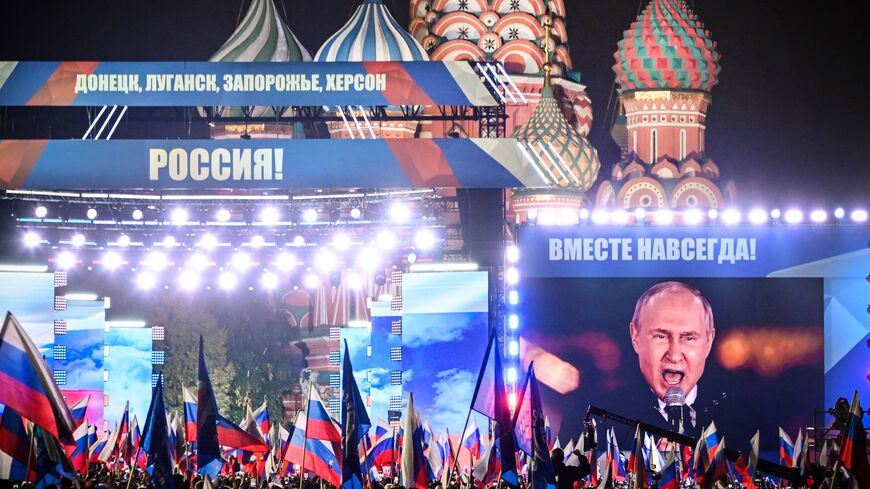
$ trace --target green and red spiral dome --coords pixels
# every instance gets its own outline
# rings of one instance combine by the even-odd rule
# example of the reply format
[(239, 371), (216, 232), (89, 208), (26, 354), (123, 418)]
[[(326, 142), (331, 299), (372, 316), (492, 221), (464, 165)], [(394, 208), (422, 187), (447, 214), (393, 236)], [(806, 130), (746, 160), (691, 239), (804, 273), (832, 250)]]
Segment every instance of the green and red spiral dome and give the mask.
[(684, 0), (652, 0), (637, 19), (625, 33), (614, 56), (616, 61), (614, 69), (620, 92), (639, 90), (657, 90), (662, 89), (704, 91), (709, 93), (718, 80), (720, 56), (709, 32)]

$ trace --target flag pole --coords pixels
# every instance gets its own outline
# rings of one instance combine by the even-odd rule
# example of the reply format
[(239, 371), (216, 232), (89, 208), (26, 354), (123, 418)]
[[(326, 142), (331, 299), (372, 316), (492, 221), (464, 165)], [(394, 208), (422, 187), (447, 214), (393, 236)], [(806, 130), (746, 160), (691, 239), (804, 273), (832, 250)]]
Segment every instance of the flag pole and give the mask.
[(313, 382), (309, 381), (309, 388), (305, 406), (305, 412), (306, 416), (305, 421), (305, 425), (303, 433), (302, 455), (300, 467), (300, 478), (299, 489), (304, 489), (303, 484), (305, 476), (305, 468), (304, 470), (305, 463), (307, 442), (308, 420), (310, 402), (311, 390), (313, 386)]

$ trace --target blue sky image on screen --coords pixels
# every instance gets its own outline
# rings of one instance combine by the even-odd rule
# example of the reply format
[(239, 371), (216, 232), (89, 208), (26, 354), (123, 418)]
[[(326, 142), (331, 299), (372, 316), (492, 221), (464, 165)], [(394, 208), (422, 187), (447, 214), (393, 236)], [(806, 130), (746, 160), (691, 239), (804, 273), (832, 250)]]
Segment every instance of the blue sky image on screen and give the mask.
[(105, 393), (109, 398), (109, 404), (105, 410), (105, 418), (109, 423), (110, 428), (122, 415), (125, 402), (130, 400), (130, 420), (136, 414), (140, 423), (144, 423), (150, 401), (152, 367), (151, 362), (152, 341), (151, 328), (112, 328), (106, 335), (106, 345), (110, 353), (105, 360), (105, 368), (110, 374), (105, 386)]
[[(428, 417), (432, 428), (438, 434), (448, 429), (453, 436), (462, 433), (488, 338), (488, 272), (441, 272), (436, 273), (412, 273), (403, 275), (403, 321), (402, 330), (404, 385), (404, 396), (407, 401), (408, 392), (413, 392), (415, 405), (424, 419)], [(477, 420), (483, 435), (488, 434), (483, 417)]]
[(0, 276), (0, 311), (5, 319), (6, 310), (11, 312), (23, 326), (50, 366), (52, 365), (54, 337), (53, 322), (55, 317), (54, 306), (54, 273), (17, 272), (2, 272)]

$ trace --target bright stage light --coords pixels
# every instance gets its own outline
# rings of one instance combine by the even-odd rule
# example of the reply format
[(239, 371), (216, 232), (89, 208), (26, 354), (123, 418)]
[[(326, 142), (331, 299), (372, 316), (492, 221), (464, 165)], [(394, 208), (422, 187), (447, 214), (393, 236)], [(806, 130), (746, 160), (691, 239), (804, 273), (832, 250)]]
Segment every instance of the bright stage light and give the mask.
[(273, 224), (277, 223), (280, 219), (280, 214), (277, 208), (271, 207), (267, 207), (261, 211), (260, 216), (262, 222), (266, 224)]
[(38, 246), (41, 241), (40, 236), (36, 233), (32, 231), (29, 231), (24, 234), (23, 240), (26, 247), (32, 248)]
[(186, 291), (191, 291), (195, 289), (199, 286), (200, 282), (200, 278), (194, 271), (188, 270), (183, 270), (179, 276), (178, 280), (178, 284), (180, 288)]
[(213, 234), (207, 233), (201, 237), (199, 244), (203, 249), (208, 250), (212, 250), (216, 247), (218, 243), (217, 239)]
[(301, 247), (305, 245), (305, 239), (302, 235), (298, 235), (293, 238), (292, 245), (296, 247)]
[(823, 223), (827, 221), (828, 215), (826, 211), (821, 209), (816, 209), (811, 212), (810, 216), (810, 220), (815, 223)]
[(42, 219), (46, 217), (47, 215), (47, 207), (41, 205), (35, 208), (35, 216), (38, 218)]
[(429, 250), (435, 247), (436, 242), (436, 238), (433, 232), (427, 229), (424, 229), (417, 232), (415, 236), (415, 243), (416, 247), (422, 250)]
[(359, 219), (360, 218), (362, 214), (360, 209), (355, 207), (351, 209), (350, 214), (351, 218), (355, 219)]
[(172, 211), (170, 219), (172, 224), (177, 225), (185, 224), (188, 220), (188, 213), (183, 209), (179, 208)]
[(519, 323), (519, 318), (516, 314), (512, 314), (508, 316), (508, 324), (509, 328), (513, 330), (518, 329)]
[(189, 258), (187, 262), (188, 266), (196, 270), (201, 271), (205, 269), (209, 266), (209, 261), (205, 255), (197, 253), (193, 255)]
[(519, 272), (517, 268), (511, 267), (506, 270), (505, 275), (505, 279), (508, 285), (516, 285), (519, 281)]
[(252, 262), (250, 256), (246, 253), (242, 252), (238, 252), (233, 255), (231, 263), (234, 268), (239, 271), (243, 272), (247, 270), (252, 266)]
[(395, 248), (396, 244), (396, 235), (390, 231), (385, 230), (378, 233), (376, 240), (379, 247), (383, 250), (391, 250)]
[(144, 290), (148, 290), (152, 288), (156, 285), (156, 279), (154, 275), (148, 272), (139, 272), (136, 277), (136, 283), (139, 288)]
[(517, 402), (517, 396), (516, 392), (512, 391), (508, 394), (508, 399), (509, 407), (511, 411), (515, 410)]
[(260, 235), (256, 235), (251, 238), (250, 245), (255, 248), (261, 248), (265, 243), (265, 239)]
[(509, 245), (506, 250), (506, 258), (509, 263), (514, 263), (518, 262), (519, 258), (519, 248), (515, 245)]
[(579, 215), (577, 211), (568, 209), (564, 209), (558, 213), (557, 224), (565, 226), (570, 225), (576, 225), (579, 221)]
[(770, 211), (770, 215), (772, 219), (776, 220), (780, 219), (780, 218), (782, 214), (780, 210), (781, 209), (775, 208)]
[(86, 217), (90, 220), (92, 220), (96, 219), (98, 214), (96, 209), (92, 208), (89, 208), (86, 213)]
[(622, 225), (627, 223), (629, 214), (625, 210), (621, 209), (618, 209), (611, 212), (610, 217), (610, 221), (614, 224)]
[(527, 213), (527, 218), (531, 221), (536, 221), (538, 217), (538, 211), (535, 209), (530, 209)]
[(519, 352), (519, 343), (515, 340), (513, 340), (509, 342), (509, 348), (508, 348), (510, 356), (517, 356)]
[(755, 225), (762, 225), (767, 223), (768, 219), (768, 213), (764, 209), (756, 208), (749, 212), (748, 218), (751, 223)]
[(159, 270), (164, 268), (168, 265), (168, 261), (165, 255), (160, 252), (154, 251), (149, 254), (146, 258), (144, 265), (153, 270)]
[(312, 273), (307, 273), (303, 280), (303, 284), (306, 288), (311, 289), (315, 289), (320, 286), (321, 282), (318, 276)]
[(315, 267), (323, 271), (332, 271), (336, 267), (337, 263), (337, 259), (335, 255), (331, 252), (327, 250), (322, 250), (315, 255), (314, 263)]
[(279, 269), (284, 272), (289, 272), (295, 267), (296, 263), (296, 258), (291, 254), (286, 252), (282, 252), (275, 257), (274, 265)]
[(674, 219), (673, 212), (667, 209), (660, 209), (655, 212), (654, 219), (655, 223), (659, 225), (668, 225), (672, 224)]
[(177, 242), (176, 238), (172, 235), (168, 235), (163, 239), (162, 243), (163, 247), (168, 249), (173, 248), (176, 246)]
[(80, 233), (76, 233), (71, 239), (71, 241), (72, 245), (76, 247), (80, 247), (84, 245), (86, 241), (86, 239), (84, 235)]
[(142, 210), (138, 209), (134, 209), (132, 213), (132, 218), (137, 221), (142, 220), (144, 216)]
[(121, 247), (127, 247), (129, 246), (131, 242), (131, 238), (127, 235), (126, 234), (122, 234), (117, 240), (117, 245)]
[(514, 290), (511, 290), (508, 294), (508, 301), (510, 305), (517, 305), (519, 301), (519, 298), (518, 291)]
[(731, 208), (732, 209), (727, 209), (722, 212), (722, 221), (727, 225), (735, 225), (740, 223), (742, 219), (742, 216), (739, 210)]
[(219, 275), (218, 280), (218, 284), (221, 289), (226, 290), (231, 290), (235, 288), (238, 283), (238, 279), (234, 273), (228, 272), (224, 272)]
[(545, 226), (549, 226), (553, 225), (557, 223), (557, 214), (555, 210), (551, 209), (545, 209), (540, 212), (538, 220), (538, 224)]
[(262, 287), (268, 290), (274, 290), (279, 285), (279, 280), (278, 276), (273, 273), (269, 272), (265, 272), (261, 278), (261, 283)]
[(784, 217), (786, 222), (790, 224), (797, 224), (802, 222), (804, 218), (803, 212), (797, 209), (790, 209), (785, 212)]
[(585, 220), (589, 218), (590, 216), (590, 212), (587, 208), (583, 208), (579, 211), (579, 215), (580, 219)]
[(318, 217), (318, 212), (316, 209), (310, 208), (311, 209), (306, 209), (303, 213), (302, 217), (305, 222), (307, 222), (311, 223), (316, 221)]
[(58, 254), (56, 258), (56, 263), (59, 269), (67, 270), (74, 267), (77, 261), (76, 257), (70, 252), (65, 251)]
[(340, 232), (333, 236), (332, 243), (334, 247), (340, 251), (345, 251), (349, 249), (352, 245), (352, 241), (349, 235), (342, 232)]
[(378, 268), (378, 266), (382, 264), (382, 257), (377, 251), (371, 248), (364, 248), (359, 254), (357, 258), (357, 264), (366, 270), (372, 271)]
[[(634, 212), (635, 222), (639, 223), (644, 221), (647, 213), (645, 208), (637, 208)], [(658, 215), (658, 212), (655, 214)]]
[(867, 222), (868, 218), (868, 211), (861, 209), (856, 209), (851, 212), (850, 217), (853, 222), (858, 223), (863, 223)]
[(718, 218), (719, 214), (718, 210), (714, 208), (715, 209), (709, 209), (707, 212), (707, 216), (709, 220), (714, 220)]
[(692, 225), (696, 225), (700, 224), (703, 220), (703, 214), (701, 210), (696, 208), (692, 208), (687, 210), (683, 214), (683, 220), (685, 224)]
[(354, 272), (349, 272), (345, 277), (345, 282), (350, 290), (360, 290), (363, 286), (363, 280), (362, 276), (358, 273)]
[(406, 204), (397, 202), (393, 204), (390, 208), (389, 215), (391, 220), (398, 223), (404, 223), (410, 220), (411, 212), (409, 208)]
[(592, 219), (593, 223), (600, 225), (606, 224), (609, 220), (609, 213), (604, 209), (595, 209), (592, 213)]
[(231, 216), (231, 214), (229, 210), (225, 209), (219, 209), (216, 213), (216, 217), (217, 221), (222, 222), (226, 222), (230, 220)]
[(516, 368), (512, 367), (509, 367), (507, 371), (507, 381), (511, 383), (515, 383), (517, 379), (517, 372)]
[(413, 264), (415, 263), (417, 259), (417, 255), (416, 254), (412, 252), (407, 255), (407, 259), (408, 263)]
[(123, 260), (121, 256), (116, 252), (112, 251), (108, 251), (103, 255), (102, 260), (102, 264), (106, 269), (110, 270), (114, 270), (118, 268), (123, 264)]
[(845, 210), (841, 207), (839, 207), (835, 209), (834, 213), (834, 217), (837, 219), (841, 219), (846, 216), (845, 215)]

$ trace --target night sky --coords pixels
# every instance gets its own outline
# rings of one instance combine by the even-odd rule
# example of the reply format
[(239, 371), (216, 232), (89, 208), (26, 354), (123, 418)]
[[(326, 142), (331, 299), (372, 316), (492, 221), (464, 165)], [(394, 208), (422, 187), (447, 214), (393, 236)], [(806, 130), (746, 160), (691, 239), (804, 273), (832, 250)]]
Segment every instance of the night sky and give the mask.
[[(868, 60), (862, 35), (864, 12), (846, 2), (695, 0), (696, 10), (718, 43), (723, 68), (708, 117), (708, 153), (719, 165), (724, 178), (736, 180), (740, 202), (745, 208), (759, 203), (771, 206), (867, 205), (870, 200), (870, 128), (865, 77), (859, 74)], [(0, 60), (206, 60), (235, 29), (243, 1), (213, 0), (135, 1), (30, 1), (5, 3), (0, 19)], [(612, 92), (612, 55), (622, 34), (641, 8), (637, 0), (566, 0), (572, 58), (592, 99), (595, 121), (590, 139), (603, 160), (602, 174), (608, 173), (619, 152), (608, 136), (610, 119), (606, 109)], [(352, 0), (283, 0), (290, 26), (312, 55), (347, 19), (355, 7)], [(385, 0), (401, 24), (407, 26), (407, 1)]]

